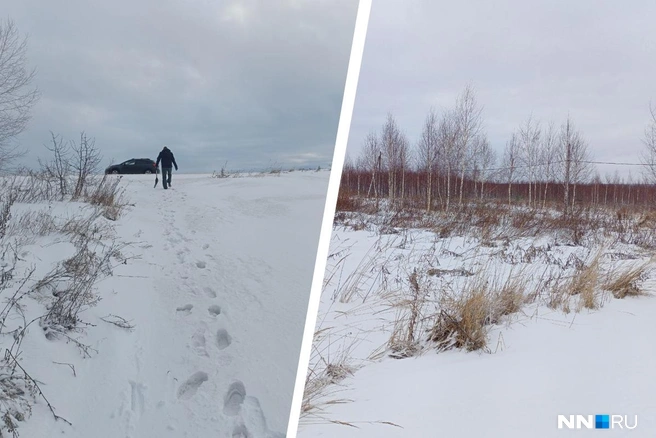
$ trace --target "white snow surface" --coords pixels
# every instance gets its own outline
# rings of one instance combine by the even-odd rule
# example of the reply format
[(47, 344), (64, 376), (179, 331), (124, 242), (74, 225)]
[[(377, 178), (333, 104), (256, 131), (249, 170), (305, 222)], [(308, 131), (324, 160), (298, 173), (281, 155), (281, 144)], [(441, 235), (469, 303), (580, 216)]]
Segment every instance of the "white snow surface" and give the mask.
[[(383, 352), (398, 312), (391, 305), (413, 268), (438, 267), (445, 270), (462, 268), (474, 271), (480, 267), (509, 276), (511, 266), (490, 255), (503, 253), (506, 260), (520, 260), (529, 247), (546, 249), (528, 262), (515, 264), (534, 272), (533, 281), (537, 281), (554, 260), (564, 261), (576, 256), (583, 260), (592, 253), (588, 247), (558, 246), (549, 238), (512, 242), (509, 248), (482, 248), (476, 240), (463, 237), (440, 238), (427, 230), (405, 230), (396, 235), (381, 235), (374, 226), (357, 231), (335, 226), (317, 328), (321, 335), (315, 341), (311, 368), (321, 369), (323, 360), (330, 361), (346, 355), (354, 372), (325, 389), (323, 395), (311, 401), (317, 408), (300, 421), (298, 437), (389, 438), (412, 437), (560, 437), (588, 436), (591, 430), (564, 430), (557, 427), (557, 415), (628, 415), (630, 425), (638, 415), (638, 427), (632, 430), (615, 428), (603, 432), (614, 437), (656, 437), (656, 310), (656, 296), (629, 297), (622, 299), (606, 298), (601, 308), (566, 314), (539, 303), (530, 304), (502, 324), (491, 327), (488, 335), (490, 351), (486, 353), (452, 350), (441, 352), (429, 348), (418, 356), (402, 359), (391, 358)], [(653, 254), (625, 245), (618, 245), (606, 251), (629, 254), (636, 259), (612, 262), (626, 266), (650, 259)], [(656, 282), (651, 274), (641, 285), (652, 295), (656, 291)], [(455, 285), (463, 279), (446, 276), (445, 282)], [(347, 292), (353, 293), (349, 300), (338, 299)]]
[[(282, 437), (287, 426), (329, 174), (324, 171), (219, 179), (204, 175), (173, 175), (172, 190), (154, 189), (152, 176), (127, 176), (123, 178), (129, 203), (133, 204), (115, 224), (118, 240), (131, 244), (123, 253), (131, 258), (98, 284), (97, 292), (103, 300), (83, 313), (83, 319), (96, 326), (85, 329), (78, 339), (99, 351), (90, 358), (83, 358), (77, 348), (62, 341), (47, 341), (38, 326), (31, 327), (24, 341), (21, 363), (41, 383), (44, 392), (58, 414), (73, 424), (55, 420), (41, 399), (19, 430), (21, 437), (118, 438), (188, 437), (193, 438), (237, 437), (264, 438)], [(56, 244), (42, 239), (25, 258), (45, 269), (72, 252), (69, 245)], [(125, 330), (100, 320), (105, 315), (119, 315), (134, 324), (134, 331)], [(54, 205), (63, 211), (85, 208), (76, 204)]]

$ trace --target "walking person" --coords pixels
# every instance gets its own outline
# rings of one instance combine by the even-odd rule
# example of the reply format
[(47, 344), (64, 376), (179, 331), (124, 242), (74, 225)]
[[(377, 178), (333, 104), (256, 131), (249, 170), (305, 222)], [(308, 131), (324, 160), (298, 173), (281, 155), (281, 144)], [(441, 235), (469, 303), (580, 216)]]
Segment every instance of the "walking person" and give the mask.
[(159, 154), (156, 163), (158, 167), (161, 160), (162, 180), (163, 188), (166, 189), (171, 186), (171, 182), (172, 168), (174, 166), (176, 171), (178, 170), (178, 166), (175, 160), (173, 153), (165, 146)]

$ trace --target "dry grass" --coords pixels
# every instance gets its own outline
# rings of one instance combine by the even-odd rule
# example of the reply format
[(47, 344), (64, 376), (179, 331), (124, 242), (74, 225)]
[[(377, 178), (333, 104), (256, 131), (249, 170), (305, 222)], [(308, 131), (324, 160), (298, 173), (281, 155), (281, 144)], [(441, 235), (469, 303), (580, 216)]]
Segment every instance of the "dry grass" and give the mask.
[(347, 278), (335, 288), (336, 292), (333, 298), (337, 298), (342, 303), (350, 303), (356, 298), (361, 299), (363, 303), (369, 298), (374, 289), (375, 284), (385, 277), (387, 271), (385, 265), (391, 261), (385, 257), (386, 250), (391, 244), (380, 239), (371, 246), (358, 265)]
[(325, 328), (316, 331), (314, 337), (312, 359), (313, 364), (308, 371), (306, 378), (301, 410), (301, 418), (320, 415), (324, 406), (342, 403), (346, 403), (350, 400), (335, 397), (339, 392), (338, 384), (356, 371), (357, 367), (352, 363), (351, 350), (356, 344), (357, 340), (346, 341), (344, 336), (331, 339), (331, 328)]
[(501, 318), (515, 313), (519, 312), (525, 303), (534, 299), (531, 294), (527, 294), (529, 282), (529, 276), (520, 271), (517, 275), (510, 275), (504, 284), (502, 284), (495, 296), (495, 312), (494, 317), (491, 322), (496, 323), (500, 322)]
[(436, 343), (438, 350), (461, 349), (472, 351), (484, 349), (487, 345), (487, 336), (486, 323), (490, 305), (489, 292), (484, 284), (478, 284), (457, 297), (446, 297), (441, 304), (441, 309), (435, 318), (434, 324), (429, 335), (429, 340)]
[[(59, 217), (44, 203), (66, 201), (57, 182), (39, 173), (28, 173), (12, 178), (3, 177), (0, 181), (2, 195), (0, 201), (0, 252), (4, 261), (13, 260), (13, 264), (3, 266), (0, 278), (0, 294), (4, 296), (6, 304), (0, 314), (0, 333), (13, 342), (0, 362), (0, 413), (2, 430), (17, 438), (19, 423), (29, 416), (38, 396), (44, 400), (57, 420), (62, 418), (57, 416), (38, 385), (16, 358), (20, 357), (22, 342), (31, 325), (40, 325), (46, 338), (53, 339), (61, 337), (79, 347), (85, 357), (89, 357), (94, 350), (69, 333), (90, 326), (78, 316), (84, 309), (97, 303), (99, 299), (94, 286), (101, 277), (111, 274), (113, 262), (122, 262), (119, 246), (106, 240), (113, 236), (113, 226), (100, 218), (110, 213), (117, 217), (122, 207), (121, 196), (117, 181), (99, 179), (81, 200), (93, 205), (83, 209), (74, 217)], [(19, 262), (25, 264), (23, 246), (35, 243), (39, 237), (56, 236), (63, 241), (70, 241), (77, 251), (39, 281), (32, 279), (34, 269), (23, 275), (17, 272)], [(26, 297), (39, 297), (46, 306), (46, 313), (30, 321), (26, 320), (24, 310)], [(45, 208), (29, 208), (17, 213), (12, 207), (17, 203), (40, 204)]]
[(97, 181), (95, 187), (91, 188), (84, 198), (90, 204), (98, 206), (102, 209), (102, 215), (106, 218), (112, 221), (116, 221), (120, 216), (123, 209), (126, 205), (124, 198), (124, 190), (120, 186), (121, 178), (110, 178), (106, 175), (99, 181)]
[(559, 277), (553, 279), (543, 287), (546, 293), (547, 298), (546, 303), (547, 307), (554, 310), (560, 310), (566, 314), (571, 313), (571, 296), (567, 284), (568, 282)]
[(523, 270), (505, 277), (490, 275), (486, 269), (482, 270), (466, 282), (460, 292), (450, 293), (443, 292), (439, 304), (439, 310), (434, 317), (434, 321), (428, 337), (429, 341), (434, 342), (440, 351), (452, 349), (464, 349), (468, 351), (487, 350), (487, 335), (489, 326), (501, 323), (505, 317), (519, 312), (524, 304), (530, 299), (526, 292), (530, 278)]
[(422, 316), (425, 306), (426, 300), (426, 292), (420, 283), (421, 279), (416, 269), (408, 277), (408, 293), (400, 300), (393, 305), (398, 308), (397, 316), (394, 323), (394, 327), (387, 343), (387, 348), (390, 352), (390, 356), (399, 359), (413, 356), (421, 352), (420, 336), (417, 335), (422, 332), (424, 319)]
[(603, 289), (611, 292), (616, 299), (623, 299), (627, 297), (646, 295), (647, 293), (641, 287), (640, 283), (646, 278), (648, 269), (652, 261), (647, 262), (622, 269), (618, 268), (610, 271), (607, 275), (607, 279), (603, 287)]
[(600, 263), (603, 253), (600, 249), (593, 257), (589, 264), (579, 269), (573, 276), (568, 286), (569, 295), (581, 297), (579, 303), (581, 307), (588, 309), (596, 309), (601, 306), (601, 302), (598, 290), (599, 281), (601, 272)]

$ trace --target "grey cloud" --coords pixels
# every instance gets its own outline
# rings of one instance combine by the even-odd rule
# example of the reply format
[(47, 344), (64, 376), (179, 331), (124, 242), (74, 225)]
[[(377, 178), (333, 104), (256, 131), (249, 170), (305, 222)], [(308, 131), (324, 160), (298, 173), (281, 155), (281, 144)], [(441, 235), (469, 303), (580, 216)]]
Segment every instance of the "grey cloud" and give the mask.
[(107, 158), (126, 159), (134, 155), (152, 156), (166, 143), (180, 156), (181, 167), (189, 171), (212, 171), (227, 160), (232, 168), (258, 167), (276, 161), (283, 165), (325, 165), (331, 162), (357, 9), (357, 0), (319, 1), (263, 1), (150, 0), (109, 2), (73, 0), (65, 4), (35, 0), (11, 0), (6, 14), (15, 21), (20, 30), (30, 34), (29, 59), (38, 69), (37, 83), (43, 94), (29, 129), (19, 140), (30, 149), (32, 158), (41, 151), (50, 129), (72, 139), (82, 130), (93, 136)]
[[(644, 128), (648, 120), (649, 100), (656, 100), (656, 41), (653, 37), (653, 18), (656, 14), (656, 3), (644, 0), (627, 4), (606, 0), (584, 0), (573, 2), (563, 0), (526, 2), (518, 0), (447, 2), (418, 1), (404, 4), (390, 0), (380, 0), (373, 4), (349, 141), (349, 155), (355, 157), (368, 131), (380, 129), (388, 110), (393, 113), (412, 141), (417, 141), (425, 115), (430, 107), (447, 108), (468, 82), (474, 84), (479, 101), (484, 107), (485, 126), (492, 145), (500, 152), (514, 129), (531, 114), (544, 122), (562, 123), (569, 113), (587, 139), (596, 158), (603, 161), (637, 162)], [(636, 168), (618, 168), (622, 173), (636, 172)], [(601, 167), (603, 171), (616, 169)]]

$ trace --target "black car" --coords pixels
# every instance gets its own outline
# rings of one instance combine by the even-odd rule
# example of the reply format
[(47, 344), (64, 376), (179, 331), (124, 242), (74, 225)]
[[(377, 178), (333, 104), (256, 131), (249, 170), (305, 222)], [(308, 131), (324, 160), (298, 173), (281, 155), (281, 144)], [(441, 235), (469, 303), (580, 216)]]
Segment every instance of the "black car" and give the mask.
[(121, 163), (109, 166), (105, 170), (105, 174), (150, 174), (158, 172), (156, 162), (147, 158), (134, 158)]

